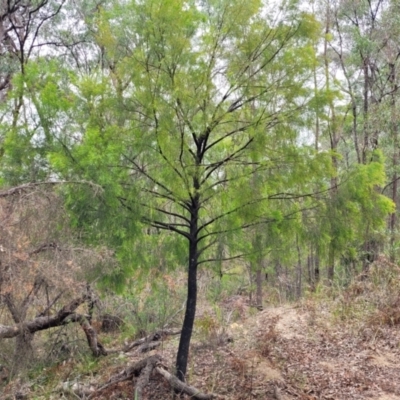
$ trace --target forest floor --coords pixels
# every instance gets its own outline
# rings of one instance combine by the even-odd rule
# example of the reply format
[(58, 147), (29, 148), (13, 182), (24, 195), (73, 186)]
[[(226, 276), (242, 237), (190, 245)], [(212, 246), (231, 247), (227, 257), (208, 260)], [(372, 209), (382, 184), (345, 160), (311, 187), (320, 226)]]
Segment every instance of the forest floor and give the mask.
[[(359, 282), (348, 287), (345, 291), (318, 298), (317, 292), (298, 302), (275, 305), (266, 305), (262, 311), (250, 306), (247, 295), (232, 295), (215, 304), (200, 302), (191, 348), (187, 379), (188, 383), (205, 393), (215, 393), (228, 400), (265, 399), (289, 400), (336, 399), (348, 400), (353, 399), (400, 400), (400, 296), (398, 291), (388, 294), (387, 289), (392, 291), (398, 286), (380, 287), (378, 292), (373, 290), (370, 283)], [(82, 398), (72, 391), (80, 384), (88, 384), (98, 388), (111, 377), (147, 355), (132, 353), (118, 353), (95, 360), (89, 357), (84, 364), (72, 358), (35, 373), (31, 373), (31, 379), (16, 379), (0, 387), (0, 399), (13, 399), (17, 389), (25, 393), (23, 399), (71, 399)], [(91, 399), (134, 399), (134, 381), (124, 381), (92, 394)], [(171, 389), (161, 376), (153, 372), (150, 382), (144, 390), (143, 399), (152, 400), (166, 400), (174, 398)], [(168, 336), (158, 349), (151, 352), (161, 354), (165, 366), (172, 372), (178, 343), (178, 336)], [(116, 344), (122, 339), (115, 333), (107, 338), (107, 347)]]
[[(226, 332), (217, 332), (206, 341), (197, 339), (192, 346), (191, 361), (189, 376), (190, 384), (206, 392), (215, 392), (233, 400), (258, 399), (269, 399), (286, 400), (297, 399), (306, 400), (319, 399), (336, 400), (363, 399), (388, 400), (400, 399), (400, 327), (396, 325), (375, 327), (362, 323), (341, 322), (325, 308), (315, 309), (313, 303), (306, 303), (269, 307), (253, 316), (243, 316), (243, 320), (232, 323)], [(156, 378), (156, 382), (148, 388), (148, 399), (162, 399), (173, 398), (160, 378)], [(243, 299), (236, 297), (233, 301), (243, 303)]]

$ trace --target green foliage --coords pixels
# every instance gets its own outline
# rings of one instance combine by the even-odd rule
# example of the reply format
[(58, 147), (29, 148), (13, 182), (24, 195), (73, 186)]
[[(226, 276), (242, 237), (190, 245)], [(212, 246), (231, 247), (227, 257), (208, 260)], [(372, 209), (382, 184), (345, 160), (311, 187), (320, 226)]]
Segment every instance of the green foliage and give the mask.
[[(213, 1), (197, 2), (151, 0), (146, 2), (131, 0), (121, 4), (110, 0), (93, 11), (89, 5), (80, 7), (85, 16), (84, 31), (100, 61), (88, 60), (89, 68), (77, 68), (49, 56), (33, 58), (20, 74), (15, 75), (8, 101), (2, 107), (9, 117), (1, 119), (1, 128), (5, 133), (1, 163), (1, 180), (6, 184), (61, 178), (72, 183), (60, 189), (75, 229), (84, 240), (94, 245), (105, 244), (113, 248), (118, 262), (109, 268), (102, 266), (105, 286), (111, 285), (121, 290), (135, 270), (147, 270), (157, 265), (167, 268), (179, 267), (188, 262), (188, 240), (193, 220), (197, 221), (196, 243), (200, 263), (223, 265), (221, 260), (242, 256), (256, 267), (263, 260), (293, 265), (298, 261), (294, 246), (304, 251), (310, 244), (324, 261), (332, 253), (354, 257), (367, 235), (381, 235), (387, 215), (393, 211), (393, 204), (376, 189), (385, 185), (384, 161), (380, 154), (370, 152), (371, 162), (352, 166), (353, 154), (342, 156), (341, 145), (329, 146), (333, 131), (343, 131), (343, 143), (353, 128), (354, 117), (347, 108), (348, 94), (343, 91), (343, 82), (335, 81), (318, 84), (329, 65), (329, 59), (321, 60), (316, 50), (325, 36), (335, 45), (336, 35), (327, 32), (318, 14), (300, 12), (297, 1), (281, 3), (279, 18), (261, 1)], [(374, 42), (361, 31), (353, 32), (347, 20), (344, 31), (349, 38), (354, 36), (353, 53), (377, 51)], [(319, 144), (312, 146), (316, 115), (320, 131)], [(361, 1), (356, 11), (367, 18), (365, 3)], [(192, 209), (194, 198), (199, 200), (199, 208)], [(349, 52), (346, 62), (355, 62)], [(315, 74), (315, 89), (310, 84)]]

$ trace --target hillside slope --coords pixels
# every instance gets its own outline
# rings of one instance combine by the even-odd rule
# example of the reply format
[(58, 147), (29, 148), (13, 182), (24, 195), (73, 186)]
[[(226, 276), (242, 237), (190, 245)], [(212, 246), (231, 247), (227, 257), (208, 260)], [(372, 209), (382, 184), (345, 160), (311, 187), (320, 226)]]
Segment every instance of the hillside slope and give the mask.
[[(397, 292), (386, 293), (394, 287), (381, 287), (380, 291), (372, 291), (371, 284), (367, 282), (353, 285), (339, 295), (317, 299), (312, 297), (297, 303), (266, 307), (263, 311), (257, 311), (248, 305), (247, 297), (236, 295), (227, 298), (217, 306), (203, 303), (199, 310), (194, 337), (192, 342), (187, 380), (192, 385), (205, 393), (215, 393), (228, 400), (261, 399), (343, 400), (358, 399), (393, 400), (400, 398), (400, 298)], [(88, 398), (79, 394), (81, 383), (92, 389), (90, 399), (133, 399), (136, 379), (118, 383), (101, 390), (95, 391), (113, 376), (147, 355), (133, 351), (126, 353), (118, 353), (97, 359), (87, 357), (84, 361), (71, 358), (43, 370), (30, 373), (29, 378), (17, 379), (3, 386), (1, 399), (13, 399), (18, 392), (21, 398), (33, 399)], [(145, 400), (173, 399), (170, 387), (159, 374), (153, 373), (143, 395)], [(160, 354), (166, 367), (172, 372), (178, 341), (178, 336), (168, 336), (157, 350), (150, 352)], [(118, 334), (106, 337), (110, 345), (121, 340)]]

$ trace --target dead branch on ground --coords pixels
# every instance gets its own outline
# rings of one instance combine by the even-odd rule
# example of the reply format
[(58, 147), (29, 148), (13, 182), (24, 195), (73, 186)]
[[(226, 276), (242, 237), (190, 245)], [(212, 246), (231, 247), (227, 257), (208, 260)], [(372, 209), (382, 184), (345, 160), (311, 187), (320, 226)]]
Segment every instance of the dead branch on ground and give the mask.
[(149, 382), (151, 373), (154, 371), (166, 379), (166, 380), (175, 391), (191, 396), (192, 399), (201, 400), (223, 400), (225, 397), (214, 394), (205, 394), (193, 387), (183, 382), (168, 372), (162, 364), (162, 359), (160, 355), (156, 354), (141, 360), (117, 374), (113, 376), (103, 385), (89, 395), (88, 400), (98, 395), (102, 391), (113, 385), (127, 380), (131, 380), (138, 375), (138, 379), (136, 383), (135, 394), (139, 400), (140, 399), (144, 389)]

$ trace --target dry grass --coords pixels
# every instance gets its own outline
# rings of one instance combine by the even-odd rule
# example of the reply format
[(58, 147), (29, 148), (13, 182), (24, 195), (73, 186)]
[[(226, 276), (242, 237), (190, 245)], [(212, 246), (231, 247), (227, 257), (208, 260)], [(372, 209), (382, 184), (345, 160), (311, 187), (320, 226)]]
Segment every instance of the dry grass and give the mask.
[[(382, 259), (371, 268), (368, 280), (356, 281), (344, 290), (337, 289), (336, 295), (331, 287), (326, 295), (321, 288), (315, 297), (309, 296), (297, 304), (266, 307), (261, 313), (248, 306), (248, 297), (235, 294), (233, 287), (223, 288), (223, 293), (214, 304), (204, 290), (201, 294), (189, 361), (188, 382), (204, 392), (215, 392), (230, 400), (261, 399), (266, 400), (276, 398), (276, 392), (284, 400), (333, 398), (340, 400), (363, 399), (400, 399), (400, 338), (399, 295), (400, 281), (398, 268)], [(41, 399), (56, 399), (63, 395), (67, 398), (74, 398), (62, 385), (67, 382), (99, 385), (143, 356), (132, 353), (123, 355), (117, 354), (95, 360), (85, 352), (46, 367), (31, 371), (25, 382), (30, 398)], [(170, 388), (159, 376), (153, 375), (144, 395), (144, 400), (168, 400), (173, 398)], [(123, 382), (110, 387), (96, 395), (96, 399), (116, 399), (133, 398), (134, 382)], [(164, 341), (159, 352), (172, 372), (178, 343), (178, 337), (172, 337)], [(100, 335), (102, 341), (112, 348), (122, 344), (123, 338), (133, 338), (134, 329), (130, 331), (128, 325), (122, 335), (118, 332)], [(16, 387), (23, 387), (23, 382), (14, 381), (3, 387), (5, 396), (15, 394)], [(182, 295), (177, 288), (171, 293), (170, 306), (179, 309)], [(127, 299), (108, 300), (110, 311), (120, 309), (120, 304), (127, 304)], [(183, 274), (177, 272), (164, 280), (167, 286), (183, 279)], [(178, 327), (183, 315), (178, 313), (173, 320)], [(142, 304), (153, 305), (156, 309), (157, 304), (142, 298)], [(202, 284), (207, 287), (207, 280), (203, 277)], [(154, 324), (162, 323), (161, 319)]]

